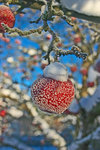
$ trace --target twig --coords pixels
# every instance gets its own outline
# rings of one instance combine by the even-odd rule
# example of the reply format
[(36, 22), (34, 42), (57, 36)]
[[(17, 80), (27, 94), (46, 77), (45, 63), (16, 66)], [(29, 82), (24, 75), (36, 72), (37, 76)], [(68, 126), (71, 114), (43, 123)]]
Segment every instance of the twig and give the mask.
[(39, 23), (40, 19), (41, 21), (42, 16), (40, 16), (37, 20), (33, 21), (30, 21), (30, 23), (37, 23), (35, 24)]
[(17, 28), (10, 28), (6, 25), (3, 23), (1, 23), (7, 33), (8, 32), (10, 34), (15, 32), (19, 34), (17, 35), (23, 36), (27, 36), (34, 33), (38, 32), (40, 35), (43, 29), (43, 27), (40, 27), (37, 29), (32, 30), (32, 29), (28, 31), (23, 31)]
[(71, 50), (66, 50), (68, 51), (64, 50), (58, 49), (55, 45), (50, 52), (49, 50), (49, 54), (48, 52), (44, 57), (46, 60), (48, 57), (48, 56), (52, 50), (54, 50), (56, 54), (60, 56), (61, 55), (65, 56), (66, 55), (70, 55), (68, 54), (73, 55), (74, 55), (78, 57), (84, 59), (82, 60), (86, 60), (87, 54), (79, 51), (78, 49), (80, 49), (78, 47), (74, 46), (73, 46)]
[(63, 11), (59, 10), (61, 11), (55, 11), (54, 8), (52, 12), (53, 14), (53, 15), (61, 17), (62, 19), (66, 21), (69, 25), (73, 26), (75, 24), (72, 23), (70, 18), (64, 15)]

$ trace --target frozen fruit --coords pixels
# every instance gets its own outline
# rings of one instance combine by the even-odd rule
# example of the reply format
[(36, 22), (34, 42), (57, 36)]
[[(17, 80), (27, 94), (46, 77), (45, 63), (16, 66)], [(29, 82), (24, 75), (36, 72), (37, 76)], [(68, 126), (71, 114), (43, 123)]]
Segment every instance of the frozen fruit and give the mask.
[(4, 28), (2, 27), (1, 23), (3, 23), (7, 25), (11, 28), (14, 26), (15, 22), (15, 17), (13, 13), (9, 7), (4, 5), (0, 5), (0, 32), (3, 33), (5, 32)]
[(39, 77), (32, 85), (31, 90), (32, 99), (36, 105), (39, 109), (44, 111), (46, 112), (60, 114), (64, 112), (69, 106), (74, 98), (74, 92), (75, 94), (74, 86), (70, 80), (68, 78), (68, 74), (64, 65), (60, 63), (56, 62), (55, 63), (51, 63), (51, 64), (45, 67), (43, 76)]

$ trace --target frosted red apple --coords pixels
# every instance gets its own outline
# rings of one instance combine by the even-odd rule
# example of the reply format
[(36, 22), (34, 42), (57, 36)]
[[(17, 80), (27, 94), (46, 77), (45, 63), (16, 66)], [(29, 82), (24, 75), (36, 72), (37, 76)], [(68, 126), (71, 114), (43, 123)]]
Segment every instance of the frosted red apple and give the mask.
[(44, 111), (46, 112), (60, 114), (64, 112), (69, 106), (74, 98), (74, 92), (75, 94), (74, 86), (70, 80), (68, 79), (68, 75), (65, 66), (63, 64), (56, 62), (54, 63), (49, 64), (51, 65), (46, 66), (44, 70), (43, 75), (34, 82), (31, 88), (31, 91), (32, 99), (36, 105), (39, 109)]
[(0, 5), (0, 32), (3, 33), (5, 32), (3, 27), (2, 27), (1, 23), (3, 23), (7, 25), (11, 28), (14, 26), (15, 22), (15, 17), (13, 13), (8, 6), (2, 5)]

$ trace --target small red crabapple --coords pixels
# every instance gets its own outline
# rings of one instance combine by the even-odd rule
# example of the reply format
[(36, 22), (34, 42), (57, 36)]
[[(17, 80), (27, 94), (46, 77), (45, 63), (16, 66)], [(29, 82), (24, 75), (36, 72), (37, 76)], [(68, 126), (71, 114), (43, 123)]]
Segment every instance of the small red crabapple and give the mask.
[(7, 25), (11, 28), (14, 26), (15, 22), (15, 17), (13, 13), (9, 7), (4, 5), (0, 5), (0, 32), (3, 33), (5, 32), (4, 28), (2, 27), (1, 23), (3, 23)]
[(46, 37), (47, 40), (50, 40), (52, 37), (51, 33), (50, 35), (49, 33)]
[(24, 17), (24, 14), (22, 13), (19, 14), (20, 17)]
[(41, 110), (45, 112), (53, 113), (58, 114), (60, 114), (64, 112), (69, 106), (74, 98), (74, 92), (75, 94), (74, 86), (71, 81), (72, 80), (68, 79), (68, 74), (65, 66), (62, 64), (58, 62), (54, 62), (45, 67), (45, 69), (43, 71), (43, 76), (39, 77), (32, 85), (31, 89), (31, 93), (32, 99), (36, 106)]
[(19, 62), (24, 62), (25, 58), (23, 56), (19, 56), (18, 58)]
[(76, 17), (71, 17), (71, 21), (73, 22), (76, 21)]
[(13, 48), (12, 47), (10, 44), (6, 47), (9, 49)]
[(3, 36), (2, 32), (1, 34), (0, 32), (0, 38), (2, 41)]
[(57, 44), (57, 47), (62, 47), (63, 44), (60, 42)]
[(74, 43), (77, 44), (81, 42), (81, 38), (80, 35), (76, 34), (74, 37)]
[(41, 69), (44, 69), (47, 65), (48, 64), (42, 63), (41, 65)]
[(21, 44), (21, 40), (17, 39), (15, 41), (16, 44), (20, 45)]
[(6, 115), (6, 111), (5, 110), (1, 110), (0, 112), (0, 116), (3, 117), (7, 116)]
[(3, 76), (4, 74), (4, 77), (10, 78), (10, 76), (8, 72), (4, 72)]
[(87, 82), (87, 86), (90, 87), (94, 87), (95, 83), (93, 81), (91, 82)]
[(8, 42), (9, 44), (10, 40), (11, 39), (3, 37), (2, 40), (6, 42), (7, 44)]
[(41, 62), (41, 69), (44, 69), (48, 64), (48, 60), (44, 60), (44, 58)]
[(80, 71), (81, 74), (85, 76), (86, 74), (87, 76), (88, 70), (85, 68), (81, 68)]
[(72, 72), (76, 72), (77, 70), (77, 66), (76, 65), (72, 65), (70, 69), (71, 69)]

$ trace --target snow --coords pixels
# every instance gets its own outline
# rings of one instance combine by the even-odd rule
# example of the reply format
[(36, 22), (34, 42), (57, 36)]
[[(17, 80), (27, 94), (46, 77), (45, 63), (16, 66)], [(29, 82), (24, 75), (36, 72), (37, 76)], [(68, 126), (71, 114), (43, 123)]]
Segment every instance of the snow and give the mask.
[(77, 150), (79, 148), (78, 144), (74, 143), (72, 143), (68, 148), (68, 150)]
[(13, 63), (14, 62), (14, 58), (12, 57), (8, 57), (7, 60), (8, 63)]
[(77, 113), (79, 112), (80, 106), (79, 106), (77, 101), (75, 100), (77, 99), (74, 99), (68, 109), (70, 112)]
[(96, 89), (96, 86), (92, 87), (88, 87), (87, 90), (87, 91), (89, 95), (93, 95)]
[(99, 140), (100, 138), (100, 127), (97, 128), (97, 129), (90, 134), (83, 138), (79, 140), (77, 140), (71, 144), (68, 148), (68, 150), (77, 150), (81, 144), (85, 144), (84, 143), (93, 139), (95, 140)]
[(92, 65), (89, 69), (88, 74), (88, 80), (87, 78), (88, 82), (92, 82), (96, 80), (97, 77), (100, 77), (100, 73), (98, 73), (98, 72), (94, 70), (94, 69)]
[(94, 94), (91, 96), (86, 97), (88, 98), (83, 98), (80, 100), (80, 104), (82, 108), (83, 108), (88, 112), (90, 112), (93, 108), (94, 107), (99, 103), (100, 103), (100, 85), (99, 85), (96, 90)]
[(31, 56), (36, 55), (37, 54), (37, 50), (31, 48), (31, 49), (28, 50), (28, 54)]
[(94, 133), (93, 131), (93, 139), (100, 140), (100, 127), (98, 127)]
[[(27, 150), (32, 150), (34, 149), (29, 146), (23, 143), (17, 139), (14, 139), (16, 138), (9, 136), (11, 137), (4, 136), (4, 137), (3, 141), (4, 145), (8, 145), (11, 146), (9, 149), (10, 150), (11, 148), (12, 147), (16, 147), (16, 149)], [(0, 147), (0, 149), (1, 149), (1, 148)]]
[(44, 78), (45, 77), (51, 78), (58, 81), (63, 81), (61, 82), (66, 81), (67, 81), (68, 77), (68, 74), (65, 66), (62, 64), (58, 62), (54, 62), (54, 63), (49, 64), (51, 65), (46, 66), (44, 70), (43, 71)]
[(10, 115), (16, 118), (19, 118), (23, 116), (23, 112), (22, 111), (15, 108), (16, 107), (11, 107), (8, 112)]
[(79, 13), (84, 14), (90, 16), (98, 16), (99, 18), (100, 14), (100, 0), (59, 0), (61, 1), (61, 5), (66, 8), (70, 10), (73, 10)]
[(97, 106), (98, 103), (100, 103), (100, 86), (99, 84), (94, 93), (94, 94), (85, 98), (81, 98), (79, 102), (79, 105), (75, 98), (74, 100), (73, 100), (69, 108), (67, 109), (71, 112), (74, 113), (78, 113), (80, 111), (80, 107), (81, 107), (87, 112), (88, 112), (92, 111), (93, 107)]

